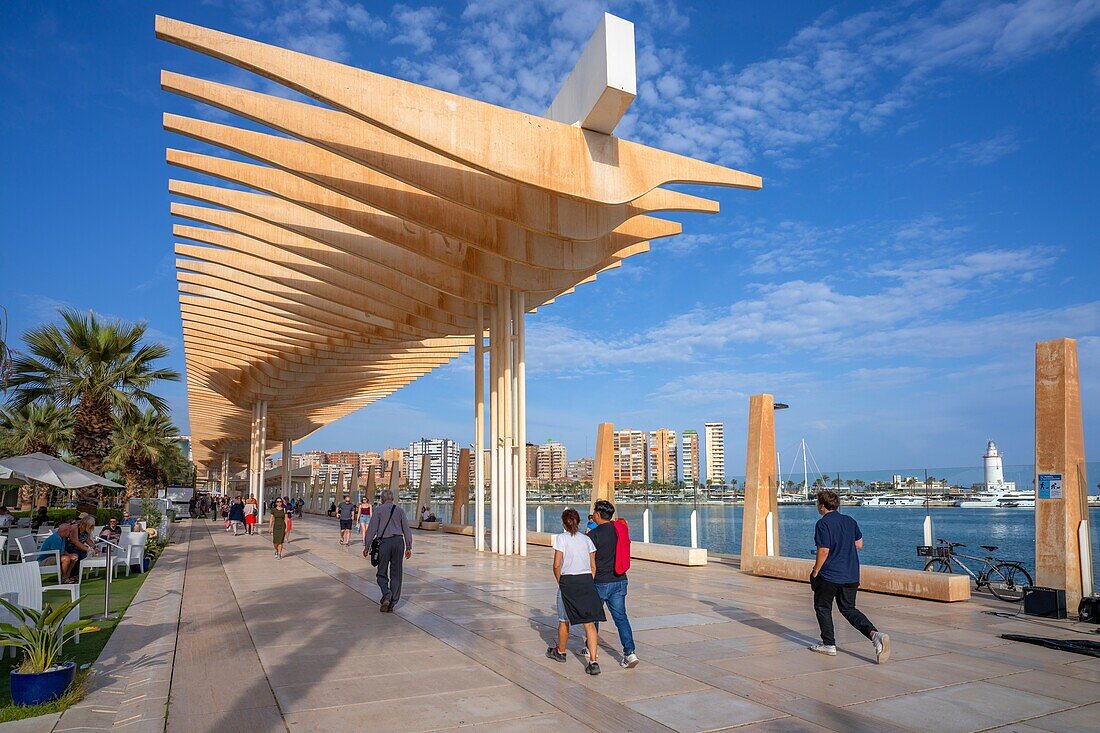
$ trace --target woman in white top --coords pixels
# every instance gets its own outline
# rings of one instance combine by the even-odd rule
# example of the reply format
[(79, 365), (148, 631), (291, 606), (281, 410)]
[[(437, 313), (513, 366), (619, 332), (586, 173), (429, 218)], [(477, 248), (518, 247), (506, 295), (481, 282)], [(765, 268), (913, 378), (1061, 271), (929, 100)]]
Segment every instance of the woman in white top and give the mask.
[(546, 657), (563, 663), (567, 660), (566, 651), (570, 626), (576, 624), (584, 624), (588, 657), (585, 672), (591, 675), (598, 675), (601, 671), (597, 662), (598, 646), (598, 635), (596, 623), (605, 620), (602, 602), (595, 588), (594, 577), (596, 572), (595, 547), (587, 535), (579, 532), (580, 516), (575, 509), (569, 508), (562, 513), (563, 533), (554, 536), (552, 545), (554, 550), (553, 572), (559, 585), (557, 597), (558, 623), (558, 645), (547, 647)]

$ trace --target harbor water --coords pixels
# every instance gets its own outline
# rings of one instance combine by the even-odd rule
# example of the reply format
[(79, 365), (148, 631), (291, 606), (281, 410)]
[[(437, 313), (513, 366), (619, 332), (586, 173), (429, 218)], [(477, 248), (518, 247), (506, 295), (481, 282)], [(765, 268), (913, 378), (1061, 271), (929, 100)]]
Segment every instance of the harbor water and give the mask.
[[(864, 547), (860, 554), (862, 563), (913, 569), (922, 569), (927, 558), (917, 557), (916, 547), (923, 543), (923, 524), (926, 513), (933, 517), (935, 537), (967, 544), (956, 552), (982, 557), (986, 553), (978, 545), (997, 545), (996, 557), (1021, 561), (1033, 573), (1035, 553), (1035, 511), (1028, 509), (983, 509), (904, 507), (843, 507), (839, 510), (857, 519), (864, 536)], [(699, 545), (715, 553), (739, 555), (743, 507), (723, 504), (699, 504), (698, 509)], [(811, 558), (814, 553), (813, 530), (819, 515), (815, 506), (791, 505), (779, 507), (780, 555)], [(690, 543), (690, 513), (694, 507), (690, 504), (650, 504), (651, 542), (686, 546)], [(617, 512), (630, 523), (632, 539), (641, 541), (643, 504), (618, 503)], [(543, 504), (544, 531), (560, 532), (560, 513), (569, 504)], [(1093, 557), (1099, 559), (1097, 538), (1100, 508), (1090, 508)], [(444, 519), (450, 518), (450, 504), (433, 504), (433, 510)], [(528, 505), (528, 527), (533, 530), (536, 524), (536, 505)], [(1100, 562), (1094, 561), (1095, 585), (1100, 588)], [(587, 505), (572, 505), (585, 515)], [(966, 562), (977, 571), (981, 563)]]

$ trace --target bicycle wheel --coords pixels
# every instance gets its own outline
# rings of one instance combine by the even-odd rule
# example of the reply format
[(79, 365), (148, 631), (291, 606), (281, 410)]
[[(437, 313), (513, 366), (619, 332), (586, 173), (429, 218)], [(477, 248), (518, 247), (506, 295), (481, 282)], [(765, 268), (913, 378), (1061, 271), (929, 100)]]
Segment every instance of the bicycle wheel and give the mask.
[(931, 558), (926, 564), (924, 568), (925, 571), (931, 572), (952, 573), (953, 569), (950, 562), (945, 558)]
[(995, 565), (991, 568), (986, 578), (988, 587), (995, 597), (1006, 602), (1017, 603), (1023, 600), (1023, 590), (1025, 586), (1029, 586), (1033, 584), (1032, 578), (1025, 568), (1017, 563), (1002, 562)]

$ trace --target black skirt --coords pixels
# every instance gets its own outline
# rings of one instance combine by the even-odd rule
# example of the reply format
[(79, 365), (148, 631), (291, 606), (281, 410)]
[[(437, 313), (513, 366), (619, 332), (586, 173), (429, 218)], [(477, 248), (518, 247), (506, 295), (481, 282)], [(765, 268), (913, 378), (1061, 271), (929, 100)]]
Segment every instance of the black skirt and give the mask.
[(567, 615), (571, 625), (605, 621), (603, 603), (596, 590), (592, 575), (587, 573), (582, 575), (560, 575), (559, 588)]

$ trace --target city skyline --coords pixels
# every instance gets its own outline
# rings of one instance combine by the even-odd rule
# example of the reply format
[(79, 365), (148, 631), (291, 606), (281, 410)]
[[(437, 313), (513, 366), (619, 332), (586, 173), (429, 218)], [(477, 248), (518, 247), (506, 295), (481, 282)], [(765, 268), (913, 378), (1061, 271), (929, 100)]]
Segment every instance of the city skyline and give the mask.
[[(540, 4), (517, 1), (494, 13), (492, 4), (449, 2), (427, 7), (433, 22), (414, 27), (402, 13), (334, 1), (329, 14), (307, 14), (294, 2), (223, 4), (161, 3), (160, 12), (542, 115), (604, 7), (637, 25), (640, 93), (620, 129), (622, 136), (762, 174), (766, 185), (750, 196), (720, 191), (721, 217), (682, 216), (687, 234), (662, 243), (528, 319), (528, 437), (553, 436), (574, 456), (592, 455), (597, 422), (696, 429), (709, 420), (726, 425), (726, 476), (743, 473), (747, 395), (767, 391), (792, 407), (777, 417), (777, 445), (785, 456), (804, 434), (824, 469), (913, 471), (926, 466), (981, 466), (980, 445), (995, 437), (1009, 466), (1032, 462), (1034, 343), (1058, 335), (1078, 338), (1087, 454), (1100, 450), (1100, 304), (1087, 273), (1098, 271), (1095, 205), (1100, 84), (1094, 55), (1100, 9), (1093, 3), (855, 3), (825, 12), (812, 5), (788, 4), (765, 13), (698, 2)], [(151, 10), (141, 5), (75, 5), (64, 10), (14, 3), (0, 7), (0, 43), (6, 52), (4, 160), (24, 177), (0, 204), (6, 226), (2, 265), (9, 272), (32, 272), (43, 256), (52, 263), (49, 283), (20, 278), (7, 292), (11, 341), (68, 305), (150, 324), (150, 335), (172, 347), (171, 367), (183, 368), (164, 179), (163, 95), (144, 94), (159, 68), (193, 69), (186, 53), (154, 42)], [(345, 445), (404, 445), (419, 435), (449, 435), (463, 446), (472, 442), (471, 359), (465, 356), (390, 397), (304, 439), (299, 449)], [(184, 383), (163, 390), (182, 433), (188, 433)], [(95, 277), (103, 252), (112, 252), (111, 288)], [(61, 188), (52, 176), (60, 168), (75, 171)], [(271, 91), (243, 71), (235, 81)], [(179, 100), (170, 112), (204, 114)], [(478, 47), (491, 54), (483, 65), (470, 60)], [(74, 109), (84, 124), (72, 130)]]

